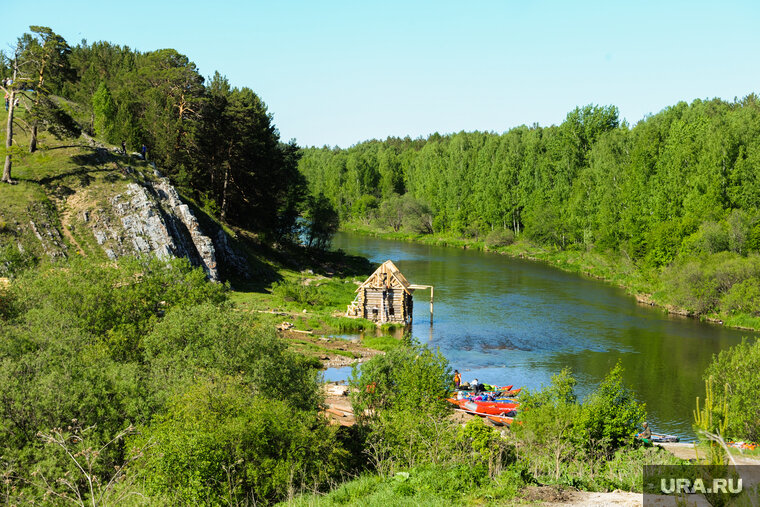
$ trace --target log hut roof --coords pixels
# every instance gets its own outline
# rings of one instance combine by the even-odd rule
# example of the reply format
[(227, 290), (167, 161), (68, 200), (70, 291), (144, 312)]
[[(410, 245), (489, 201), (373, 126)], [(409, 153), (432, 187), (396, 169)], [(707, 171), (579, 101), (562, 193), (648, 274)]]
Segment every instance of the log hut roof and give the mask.
[(404, 291), (411, 295), (414, 289), (408, 281), (391, 260), (387, 260), (361, 285), (357, 288), (356, 293), (365, 288), (378, 288), (399, 287), (404, 289)]

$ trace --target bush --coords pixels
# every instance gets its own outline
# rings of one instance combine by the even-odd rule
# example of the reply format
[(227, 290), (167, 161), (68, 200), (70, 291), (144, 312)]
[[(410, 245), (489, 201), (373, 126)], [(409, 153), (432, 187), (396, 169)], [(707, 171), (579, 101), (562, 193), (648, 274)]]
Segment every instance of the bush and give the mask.
[(23, 253), (13, 245), (9, 244), (4, 247), (0, 248), (0, 277), (14, 278), (19, 275), (24, 271), (37, 265), (37, 259), (29, 253)]
[(535, 476), (550, 476), (555, 481), (559, 481), (563, 474), (563, 464), (575, 457), (578, 452), (572, 438), (573, 426), (580, 410), (574, 392), (575, 380), (568, 369), (563, 369), (560, 373), (552, 377), (551, 385), (538, 392), (526, 391), (522, 398), (521, 410), (518, 417), (519, 424), (512, 424), (512, 430), (523, 451), (523, 458), (528, 462)]
[(495, 229), (488, 234), (485, 240), (486, 247), (490, 249), (495, 249), (501, 247), (508, 246), (514, 243), (514, 234), (512, 230), (506, 229)]
[[(760, 274), (760, 256), (753, 254), (745, 258), (733, 252), (722, 252), (711, 255), (705, 255), (697, 259), (671, 266), (665, 273), (663, 277), (666, 290), (671, 296), (674, 303), (679, 306), (700, 314), (724, 310), (720, 305), (724, 301), (731, 304), (735, 309), (737, 301), (732, 297), (726, 298), (734, 286), (746, 281), (756, 279)], [(743, 291), (751, 290), (751, 282), (736, 289), (738, 294)]]
[(633, 392), (623, 384), (622, 375), (623, 370), (619, 361), (602, 382), (597, 390), (588, 397), (574, 422), (573, 437), (576, 444), (588, 454), (600, 453), (606, 457), (611, 457), (617, 449), (634, 444), (635, 440), (635, 435), (646, 417), (645, 405), (636, 400)]
[(622, 384), (622, 368), (619, 363), (610, 372), (597, 389), (583, 404), (578, 404), (574, 392), (575, 380), (567, 369), (552, 377), (551, 385), (536, 393), (527, 392), (518, 417), (519, 424), (512, 424), (513, 433), (518, 441), (520, 454), (536, 477), (575, 486), (583, 485), (576, 480), (575, 466), (592, 466), (598, 461), (603, 463), (612, 457), (616, 450), (634, 445), (634, 436), (645, 415), (644, 406), (635, 400), (631, 391)]
[(698, 231), (685, 239), (683, 242), (684, 249), (694, 253), (715, 253), (725, 251), (729, 249), (729, 235), (725, 226), (715, 222), (703, 222), (700, 226)]
[(327, 303), (327, 299), (317, 286), (308, 285), (296, 282), (275, 282), (272, 287), (272, 292), (286, 301), (296, 302), (302, 305), (317, 306), (322, 306)]
[(713, 397), (719, 400), (727, 395), (728, 423), (725, 436), (739, 440), (760, 441), (760, 406), (757, 402), (757, 394), (760, 390), (760, 378), (757, 374), (760, 369), (760, 341), (751, 341), (747, 341), (721, 352), (713, 360), (705, 372), (705, 379), (712, 377), (717, 380), (713, 384)]
[(760, 281), (756, 278), (749, 278), (732, 286), (730, 290), (721, 298), (720, 304), (722, 309), (729, 313), (744, 313), (756, 316), (760, 316)]
[(145, 450), (145, 457), (139, 464), (148, 492), (170, 498), (170, 503), (191, 504), (212, 504), (267, 503), (284, 499), (291, 490), (322, 485), (339, 471), (341, 462), (348, 455), (337, 443), (334, 430), (313, 413), (295, 411), (286, 404), (268, 397), (257, 396), (230, 377), (199, 383), (173, 401), (167, 414), (159, 417), (133, 444)]
[(305, 358), (288, 350), (285, 342), (276, 336), (275, 331), (255, 321), (250, 315), (209, 304), (204, 304), (185, 308), (178, 308), (168, 312), (163, 320), (144, 338), (145, 358), (150, 374), (149, 378), (156, 407), (161, 408), (168, 397), (181, 393), (197, 379), (201, 371), (203, 375), (235, 374), (255, 393), (288, 402), (294, 409), (316, 409), (322, 400), (317, 381), (317, 371), (307, 366)]
[(442, 414), (448, 408), (445, 399), (453, 386), (451, 372), (447, 361), (440, 352), (434, 352), (422, 345), (412, 344), (406, 347), (399, 347), (377, 356), (363, 364), (354, 366), (349, 384), (353, 390), (352, 401), (355, 412), (362, 415), (367, 409), (376, 413), (383, 410), (410, 410), (430, 414)]
[(102, 264), (88, 259), (76, 259), (44, 269), (26, 272), (13, 286), (19, 312), (27, 312), (33, 309), (47, 309), (67, 315), (74, 326), (94, 335), (98, 340), (106, 344), (112, 357), (117, 360), (139, 359), (142, 348), (142, 340), (163, 313), (172, 308), (206, 302), (219, 304), (227, 300), (227, 286), (208, 282), (202, 268), (193, 268), (186, 259), (173, 259), (168, 262), (154, 258), (136, 259), (123, 258), (116, 264)]

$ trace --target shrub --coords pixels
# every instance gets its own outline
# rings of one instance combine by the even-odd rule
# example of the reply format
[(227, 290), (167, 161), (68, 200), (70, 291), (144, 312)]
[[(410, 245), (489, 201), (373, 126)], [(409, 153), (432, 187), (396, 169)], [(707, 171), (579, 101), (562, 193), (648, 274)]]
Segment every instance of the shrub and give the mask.
[(495, 229), (488, 234), (485, 240), (485, 244), (487, 248), (492, 249), (511, 245), (514, 241), (514, 234), (512, 230), (506, 229)]
[(317, 306), (322, 306), (326, 304), (327, 300), (318, 287), (297, 282), (275, 282), (272, 287), (272, 292), (286, 301), (296, 302), (302, 305)]
[(519, 443), (520, 456), (525, 460), (536, 477), (576, 486), (583, 485), (575, 478), (578, 474), (570, 469), (572, 465), (594, 466), (595, 461), (604, 462), (613, 456), (616, 450), (633, 444), (636, 431), (645, 417), (644, 406), (635, 400), (632, 392), (622, 384), (622, 368), (619, 363), (610, 372), (597, 389), (583, 404), (578, 404), (574, 392), (575, 380), (567, 369), (552, 377), (551, 385), (536, 393), (527, 392), (518, 417), (519, 423), (511, 425), (513, 432)]
[(683, 242), (684, 249), (691, 252), (698, 253), (704, 252), (707, 253), (715, 253), (728, 250), (729, 246), (729, 235), (725, 226), (715, 222), (708, 221), (701, 224), (698, 231), (686, 238)]
[[(736, 306), (736, 300), (732, 298), (725, 299), (735, 285), (740, 284), (746, 280), (756, 279), (760, 274), (760, 257), (754, 254), (744, 258), (733, 252), (722, 252), (711, 255), (705, 255), (697, 259), (671, 266), (664, 274), (664, 283), (667, 291), (675, 304), (699, 314), (722, 310), (720, 305), (723, 300)], [(751, 290), (751, 283), (741, 286), (737, 291)]]
[(732, 286), (730, 290), (721, 298), (721, 308), (725, 311), (731, 313), (744, 313), (756, 316), (760, 316), (760, 281), (756, 278), (749, 278)]
[(124, 258), (117, 264), (103, 264), (87, 259), (73, 259), (64, 264), (27, 272), (13, 286), (20, 312), (47, 308), (66, 315), (73, 325), (96, 336), (98, 340), (106, 344), (111, 355), (117, 360), (138, 359), (142, 349), (142, 339), (167, 309), (205, 302), (219, 304), (227, 300), (227, 287), (221, 284), (209, 283), (202, 268), (193, 268), (186, 259), (173, 259), (168, 262), (153, 258), (136, 259)]
[(550, 476), (557, 482), (563, 474), (563, 463), (573, 459), (577, 451), (571, 437), (574, 423), (580, 410), (574, 392), (575, 380), (568, 369), (563, 369), (560, 373), (552, 377), (551, 385), (538, 392), (526, 392), (523, 396), (521, 410), (518, 417), (519, 424), (513, 424), (512, 430), (521, 445), (525, 458), (537, 476)]
[(253, 395), (246, 387), (228, 377), (197, 384), (172, 402), (166, 415), (158, 417), (134, 443), (140, 448), (145, 448), (145, 457), (139, 464), (148, 492), (168, 497), (172, 503), (191, 504), (212, 504), (267, 503), (284, 499), (289, 492), (302, 486), (320, 486), (337, 473), (346, 453), (337, 443), (334, 430), (313, 413), (295, 411), (284, 403), (270, 398)]
[(411, 410), (431, 414), (442, 414), (447, 408), (446, 398), (453, 384), (448, 362), (440, 352), (434, 352), (422, 345), (412, 344), (408, 346), (396, 348), (383, 355), (379, 355), (360, 365), (355, 365), (349, 383), (354, 390), (352, 401), (356, 413), (362, 414), (366, 410), (376, 411), (389, 410)]
[(645, 419), (646, 415), (645, 405), (636, 400), (633, 392), (623, 384), (622, 374), (623, 370), (619, 361), (602, 382), (597, 390), (588, 397), (574, 422), (573, 438), (577, 445), (588, 453), (600, 453), (606, 457), (610, 457), (619, 448), (633, 444), (638, 429)]
[(757, 374), (760, 369), (760, 341), (745, 341), (727, 350), (721, 351), (713, 360), (705, 372), (706, 379), (712, 376), (716, 380), (712, 386), (714, 399), (720, 399), (727, 394), (728, 423), (726, 432), (728, 437), (753, 441), (760, 441), (760, 406), (757, 402), (757, 394), (760, 390), (760, 378)]
[(19, 275), (24, 271), (37, 265), (37, 259), (29, 253), (23, 253), (11, 243), (0, 249), (0, 277), (14, 278)]
[(255, 321), (250, 315), (208, 304), (170, 310), (161, 322), (144, 338), (145, 358), (150, 374), (149, 378), (156, 406), (161, 407), (167, 398), (185, 390), (197, 379), (200, 371), (205, 375), (235, 374), (251, 388), (252, 392), (288, 402), (292, 407), (302, 409), (316, 409), (322, 399), (316, 382), (318, 371), (308, 367), (305, 358), (288, 350), (285, 342), (276, 336), (275, 331)]

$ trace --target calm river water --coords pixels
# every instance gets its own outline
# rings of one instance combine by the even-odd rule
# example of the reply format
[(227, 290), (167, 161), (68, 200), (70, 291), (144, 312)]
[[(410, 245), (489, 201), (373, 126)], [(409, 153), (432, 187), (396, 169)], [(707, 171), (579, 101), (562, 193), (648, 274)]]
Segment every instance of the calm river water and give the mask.
[[(435, 285), (435, 310), (433, 327), (429, 323), (429, 291), (416, 291), (412, 333), (420, 342), (439, 349), (468, 382), (477, 377), (481, 382), (538, 388), (564, 367), (570, 367), (578, 380), (578, 395), (583, 396), (594, 388), (620, 358), (625, 369), (625, 381), (647, 405), (650, 423), (654, 431), (678, 434), (687, 439), (692, 439), (692, 413), (697, 395), (704, 399), (703, 372), (714, 354), (737, 343), (750, 334), (680, 317), (669, 317), (660, 310), (640, 305), (622, 290), (601, 282), (564, 272), (540, 263), (513, 259), (505, 256), (449, 247), (438, 247), (338, 233), (333, 242), (334, 248), (366, 257), (377, 264), (391, 258), (412, 284)], [(327, 370), (324, 377), (330, 381), (348, 378), (351, 368)]]

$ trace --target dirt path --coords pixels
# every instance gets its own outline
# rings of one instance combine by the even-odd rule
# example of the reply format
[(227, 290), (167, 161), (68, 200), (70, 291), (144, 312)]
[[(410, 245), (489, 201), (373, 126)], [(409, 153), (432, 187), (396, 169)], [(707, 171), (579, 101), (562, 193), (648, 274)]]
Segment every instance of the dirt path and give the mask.
[[(687, 460), (697, 459), (697, 452), (693, 443), (660, 443), (658, 444), (654, 444), (663, 448), (679, 458)], [(760, 460), (736, 454), (732, 454), (733, 459), (737, 465), (760, 465)], [(704, 451), (700, 450), (700, 457), (702, 458), (706, 457)]]
[(78, 212), (82, 204), (86, 202), (84, 196), (79, 193), (74, 193), (66, 199), (59, 201), (59, 209), (61, 210), (60, 217), (62, 234), (77, 250), (80, 255), (85, 255), (84, 251), (73, 235), (70, 230), (71, 220), (72, 213)]

